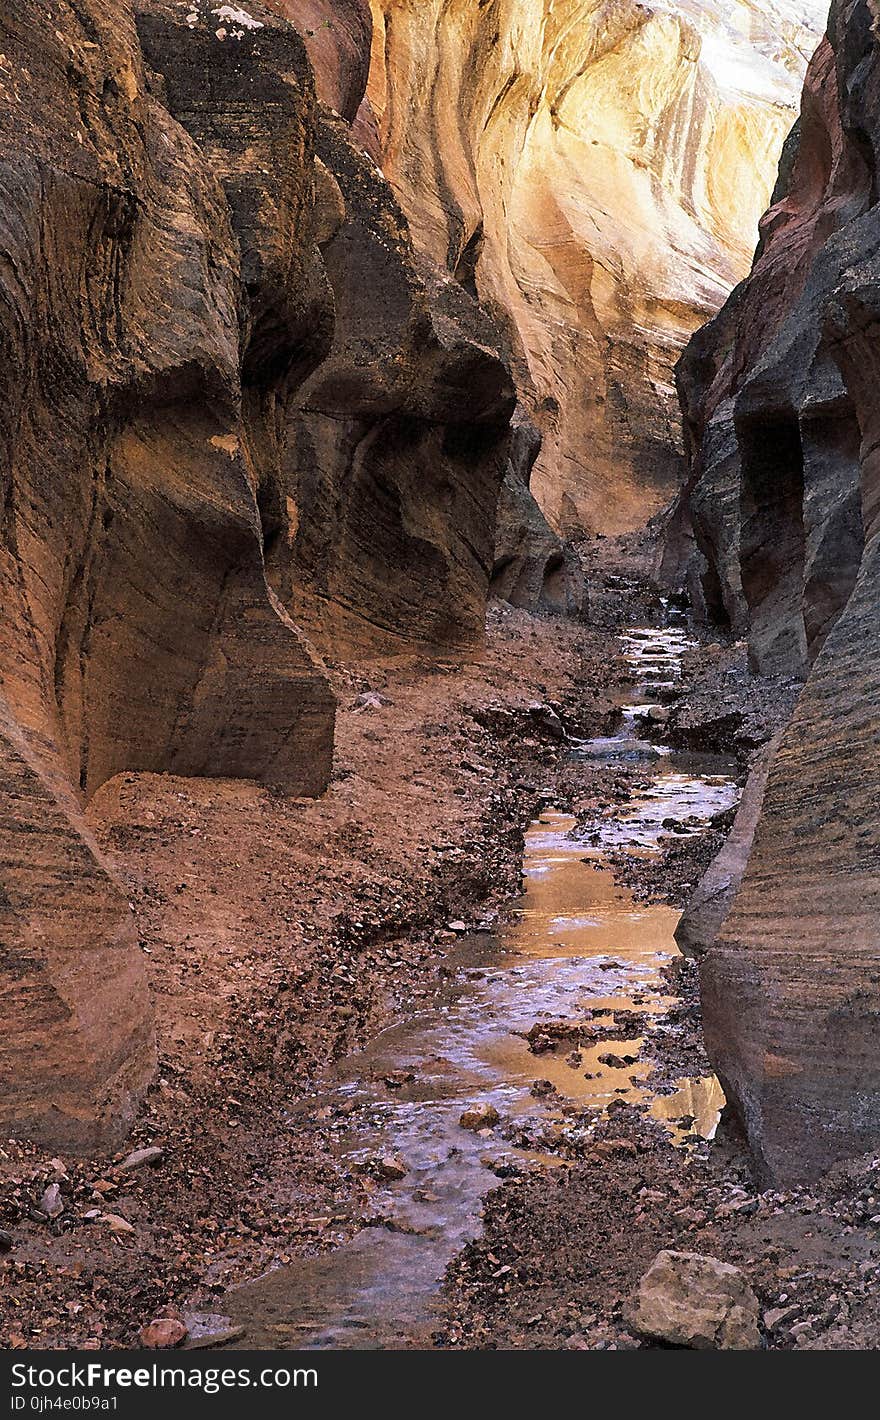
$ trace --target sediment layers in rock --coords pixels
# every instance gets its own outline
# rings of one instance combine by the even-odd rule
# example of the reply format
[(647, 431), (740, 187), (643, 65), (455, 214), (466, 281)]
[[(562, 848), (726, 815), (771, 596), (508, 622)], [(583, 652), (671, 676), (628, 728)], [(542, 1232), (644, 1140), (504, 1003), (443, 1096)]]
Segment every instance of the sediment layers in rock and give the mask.
[(639, 526), (668, 501), (681, 476), (681, 440), (672, 369), (687, 339), (720, 305), (751, 262), (759, 216), (768, 200), (784, 135), (791, 125), (807, 58), (818, 39), (821, 3), (684, 0), (649, 5), (621, 0), (371, 0), (375, 27), (368, 103), (361, 108), (358, 128), (395, 188), (419, 245), (497, 312), (508, 328), (522, 400), (544, 437), (532, 485), (552, 525), (615, 531)]
[[(341, 119), (319, 118), (306, 46), (278, 9), (168, 0), (30, 0), (0, 16), (0, 468), (3, 491), (0, 647), (0, 997), (0, 1129), (34, 1134), (65, 1149), (113, 1142), (129, 1122), (154, 1067), (150, 1008), (130, 908), (83, 824), (82, 806), (100, 785), (123, 770), (254, 778), (306, 796), (322, 793), (330, 774), (335, 706), (321, 662), (289, 615), (309, 600), (339, 614), (309, 619), (332, 637), (340, 619), (350, 640), (371, 644), (377, 625), (400, 640), (464, 642), (477, 638), (494, 558), (494, 510), (505, 469), (513, 387), (491, 323), (454, 281), (417, 258), (388, 186), (351, 143)], [(363, 8), (351, 3), (344, 56), (317, 52), (343, 109), (355, 113), (366, 76)]]
[(574, 547), (553, 530), (530, 490), (532, 470), (541, 447), (541, 435), (521, 407), (514, 416), (507, 470), (498, 504), (494, 564), (490, 591), (495, 597), (531, 611), (576, 616), (584, 616), (588, 608), (588, 594), (584, 569)]
[(764, 1178), (811, 1178), (838, 1157), (877, 1146), (880, 1135), (880, 846), (876, 810), (880, 787), (880, 675), (876, 650), (880, 595), (880, 480), (878, 476), (880, 261), (877, 182), (880, 135), (880, 66), (874, 5), (865, 0), (838, 0), (806, 83), (802, 119), (786, 153), (774, 203), (764, 220), (762, 248), (752, 274), (712, 326), (699, 334), (681, 368), (681, 386), (694, 458), (687, 505), (704, 561), (702, 581), (709, 609), (747, 632), (757, 667), (805, 677), (801, 698), (770, 766), (762, 810), (742, 885), (701, 967), (708, 1047), (746, 1129)]
[[(123, 769), (267, 778), (298, 792), (319, 793), (329, 774), (335, 706), (322, 668), (269, 593), (264, 572), (253, 432), (244, 383), (259, 385), (267, 401), (292, 368), (320, 359), (329, 303), (310, 232), (312, 89), (302, 44), (288, 26), (259, 24), (223, 44), (207, 6), (194, 6), (190, 24), (173, 24), (179, 69), (201, 95), (201, 148), (152, 93), (130, 7), (112, 0), (91, 0), (87, 6), (27, 4), (0, 21), (0, 345), (0, 437), (4, 498), (2, 555), (3, 881), (3, 1123), (73, 1146), (119, 1135), (152, 1071), (150, 1012), (128, 902), (105, 868), (80, 818), (80, 805), (100, 784)], [(271, 193), (247, 170), (262, 135), (235, 132), (243, 85), (271, 103), (288, 159)], [(257, 235), (259, 202), (266, 202), (268, 244)]]
[(506, 467), (515, 392), (495, 324), (445, 271), (414, 253), (408, 227), (386, 183), (342, 120), (326, 115), (320, 124), (317, 146), (320, 159), (337, 182), (341, 201), (337, 226), (323, 253), (335, 300), (336, 325), (330, 354), (301, 388), (293, 402), (287, 434), (285, 505), (279, 509), (280, 532), (269, 553), (270, 572), (285, 603), (325, 648), (389, 646), (416, 640), (436, 649), (476, 642), (482, 638), (488, 585), (493, 566), (497, 499)]

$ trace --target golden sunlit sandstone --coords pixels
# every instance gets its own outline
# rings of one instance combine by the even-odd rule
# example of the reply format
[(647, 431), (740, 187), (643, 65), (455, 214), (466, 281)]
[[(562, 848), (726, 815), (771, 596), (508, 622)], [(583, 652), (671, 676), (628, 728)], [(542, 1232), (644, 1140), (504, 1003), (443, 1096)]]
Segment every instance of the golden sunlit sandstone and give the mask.
[(374, 28), (370, 84), (356, 125), (397, 193), (417, 242), (505, 321), (516, 360), (520, 397), (545, 437), (531, 486), (556, 529), (583, 527), (612, 531), (636, 527), (667, 502), (680, 477), (681, 449), (672, 367), (691, 334), (720, 307), (732, 286), (747, 273), (785, 136), (793, 123), (804, 71), (825, 17), (820, 0), (769, 0), (763, 4), (700, 0), (651, 5), (617, 0), (372, 0)]

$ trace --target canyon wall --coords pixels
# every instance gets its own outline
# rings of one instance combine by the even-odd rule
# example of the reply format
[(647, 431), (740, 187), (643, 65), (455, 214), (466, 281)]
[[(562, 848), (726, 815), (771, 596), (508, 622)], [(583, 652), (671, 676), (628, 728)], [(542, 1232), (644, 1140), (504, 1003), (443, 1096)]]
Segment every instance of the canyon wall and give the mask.
[(721, 304), (752, 261), (758, 219), (770, 195), (783, 138), (794, 120), (803, 73), (824, 21), (821, 0), (689, 0), (646, 4), (622, 0), (371, 0), (375, 24), (369, 91), (355, 126), (395, 189), (419, 246), (485, 302), (507, 328), (521, 402), (544, 436), (531, 486), (556, 531), (595, 529), (611, 532), (638, 527), (668, 502), (683, 474), (680, 426), (672, 369), (688, 338)]
[[(0, 14), (0, 473), (2, 484), (0, 667), (0, 1003), (0, 1128), (73, 1149), (115, 1142), (124, 1131), (155, 1068), (151, 1012), (131, 909), (83, 822), (83, 806), (100, 785), (123, 770), (253, 778), (302, 796), (322, 793), (331, 772), (335, 702), (307, 628), (334, 652), (341, 644), (470, 644), (480, 637), (495, 554), (495, 505), (509, 466), (514, 389), (498, 330), (455, 280), (416, 252), (393, 194), (339, 117), (319, 107), (306, 45), (278, 6), (139, 0), (28, 0)], [(367, 76), (369, 13), (353, 2), (330, 44), (315, 0), (315, 59), (339, 109), (357, 113)]]
[(757, 669), (803, 679), (801, 698), (769, 766), (763, 804), (742, 883), (701, 965), (707, 1044), (733, 1106), (745, 1126), (763, 1179), (813, 1178), (837, 1158), (878, 1146), (880, 1130), (880, 844), (876, 808), (880, 793), (880, 454), (880, 212), (877, 181), (880, 150), (880, 15), (874, 0), (835, 0), (825, 40), (807, 76), (801, 120), (787, 147), (754, 270), (713, 324), (697, 335), (679, 370), (692, 464), (685, 505), (699, 549), (701, 586), (709, 612), (747, 636)]

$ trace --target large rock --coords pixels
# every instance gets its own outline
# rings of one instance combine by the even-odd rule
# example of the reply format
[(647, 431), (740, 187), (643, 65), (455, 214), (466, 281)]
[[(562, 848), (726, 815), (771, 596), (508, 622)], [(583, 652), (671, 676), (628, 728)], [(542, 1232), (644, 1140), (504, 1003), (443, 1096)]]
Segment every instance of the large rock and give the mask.
[[(330, 645), (459, 645), (480, 639), (494, 555), (496, 502), (509, 457), (509, 420), (516, 401), (501, 331), (453, 277), (416, 252), (390, 188), (353, 134), (368, 73), (372, 18), (362, 0), (252, 0), (226, 7), (207, 0), (28, 0), (0, 20), (0, 470), (3, 492), (0, 649), (0, 924), (3, 928), (0, 1129), (30, 1133), (65, 1149), (105, 1145), (123, 1134), (155, 1067), (151, 1014), (131, 910), (83, 824), (83, 807), (103, 782), (124, 770), (255, 778), (298, 794), (321, 794), (330, 776), (335, 705), (321, 660), (290, 616), (294, 611)], [(319, 113), (310, 53), (326, 107)]]
[(731, 832), (723, 847), (701, 878), (688, 902), (675, 933), (675, 939), (684, 956), (701, 959), (712, 947), (738, 893), (749, 857), (762, 808), (770, 766), (779, 741), (778, 736), (762, 750), (749, 775)]
[(420, 641), (436, 648), (477, 643), (483, 636), (488, 587), (494, 560), (496, 506), (506, 467), (515, 394), (498, 327), (448, 273), (414, 252), (407, 223), (383, 177), (340, 119), (325, 115), (318, 136), (319, 157), (338, 184), (342, 205), (339, 223), (323, 250), (335, 299), (336, 325), (330, 354), (297, 393), (287, 429), (286, 481), (269, 552), (270, 574), (283, 601), (323, 646), (391, 646)]
[(584, 570), (574, 547), (554, 532), (530, 490), (531, 473), (541, 445), (541, 437), (531, 420), (520, 410), (514, 420), (510, 444), (509, 461), (498, 504), (491, 594), (529, 611), (580, 616), (587, 611), (587, 591)]
[(333, 308), (311, 232), (314, 100), (310, 69), (297, 34), (258, 4), (226, 30), (208, 3), (143, 5), (140, 20), (150, 59), (145, 66), (130, 5), (121, 0), (45, 5), (29, 0), (3, 16), (0, 121), (0, 459), (4, 503), (0, 568), (3, 608), (0, 653), (2, 1002), (0, 1129), (34, 1134), (65, 1149), (115, 1141), (126, 1128), (154, 1066), (150, 1007), (130, 909), (82, 822), (82, 804), (105, 780), (125, 769), (261, 778), (308, 795), (324, 790), (332, 756), (334, 704), (323, 669), (266, 585), (261, 490), (277, 474), (263, 455), (275, 405), (326, 350)]
[(372, 16), (368, 0), (268, 0), (269, 7), (292, 23), (303, 37), (314, 72), (317, 91), (321, 102), (350, 123), (356, 119), (366, 88), (370, 66), (372, 38)]
[(758, 1324), (759, 1306), (757, 1298), (740, 1269), (711, 1257), (690, 1253), (663, 1250), (641, 1279), (636, 1292), (626, 1311), (626, 1322), (638, 1335), (673, 1346), (701, 1349), (747, 1350), (761, 1348), (761, 1339)]
[(374, 36), (369, 105), (385, 170), (410, 221), (417, 243), (508, 321), (522, 400), (544, 436), (532, 487), (552, 526), (618, 531), (641, 526), (668, 501), (682, 473), (680, 427), (671, 371), (688, 337), (716, 310), (751, 263), (758, 218), (768, 200), (783, 139), (793, 119), (803, 73), (824, 17), (822, 0), (743, 0), (681, 0), (651, 5), (628, 0), (372, 0)]
[(789, 146), (753, 273), (712, 327), (701, 333), (682, 367), (682, 386), (693, 456), (688, 505), (706, 566), (707, 602), (719, 614), (748, 626), (753, 661), (759, 669), (798, 673), (806, 683), (771, 765), (753, 845), (743, 882), (701, 970), (707, 1045), (728, 1096), (747, 1131), (762, 1179), (797, 1180), (814, 1177), (836, 1159), (880, 1144), (880, 837), (876, 809), (880, 791), (880, 682), (876, 644), (880, 597), (880, 341), (880, 210), (877, 203), (880, 132), (880, 71), (875, 6), (864, 0), (837, 0), (806, 84), (801, 122)]

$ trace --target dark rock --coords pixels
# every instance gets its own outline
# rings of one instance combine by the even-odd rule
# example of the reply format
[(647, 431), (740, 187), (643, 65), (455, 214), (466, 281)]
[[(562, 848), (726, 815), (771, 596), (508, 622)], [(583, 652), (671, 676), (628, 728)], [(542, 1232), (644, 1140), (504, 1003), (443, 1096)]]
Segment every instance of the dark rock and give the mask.
[(439, 648), (480, 641), (494, 554), (496, 504), (507, 464), (514, 388), (493, 321), (452, 277), (415, 252), (406, 221), (382, 175), (353, 139), (347, 124), (326, 113), (317, 134), (317, 153), (339, 185), (346, 216), (322, 252), (336, 307), (335, 333), (329, 355), (296, 395), (287, 431), (286, 482), (273, 509), (275, 528), (268, 572), (283, 602), (321, 645), (394, 645), (413, 640)]
[(878, 348), (874, 333), (880, 302), (880, 230), (877, 201), (880, 142), (880, 66), (874, 6), (865, 0), (834, 0), (827, 34), (809, 69), (800, 123), (790, 143), (751, 275), (712, 324), (697, 335), (679, 369), (692, 458), (685, 502), (701, 556), (701, 596), (708, 612), (748, 638), (754, 669), (799, 677), (806, 684), (770, 767), (752, 850), (738, 891), (701, 966), (707, 1046), (728, 1097), (748, 1135), (763, 1180), (816, 1178), (836, 1159), (877, 1147), (880, 1137), (880, 982), (873, 968), (880, 946), (877, 804), (880, 793), (880, 759), (866, 748), (880, 735), (880, 664), (875, 651), (880, 598)]
[(587, 612), (587, 595), (584, 572), (574, 546), (554, 532), (529, 489), (531, 470), (541, 446), (540, 433), (519, 407), (514, 417), (508, 466), (498, 505), (494, 561), (490, 591), (492, 595), (526, 610), (580, 616)]

